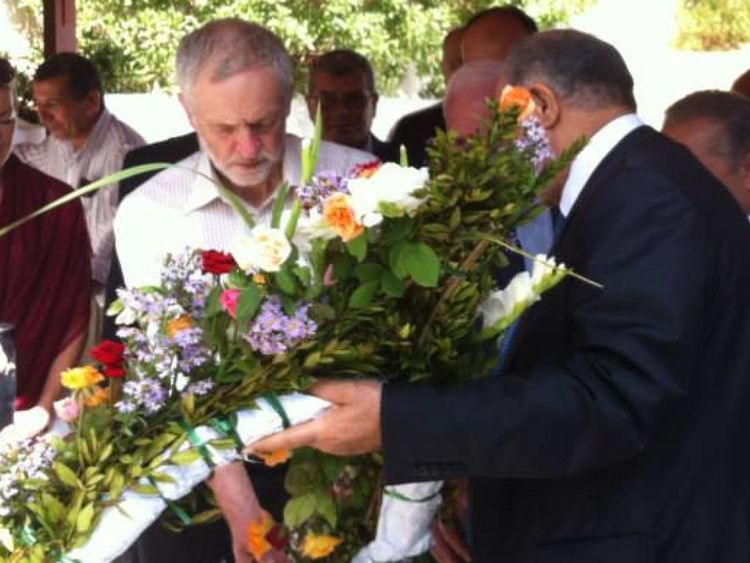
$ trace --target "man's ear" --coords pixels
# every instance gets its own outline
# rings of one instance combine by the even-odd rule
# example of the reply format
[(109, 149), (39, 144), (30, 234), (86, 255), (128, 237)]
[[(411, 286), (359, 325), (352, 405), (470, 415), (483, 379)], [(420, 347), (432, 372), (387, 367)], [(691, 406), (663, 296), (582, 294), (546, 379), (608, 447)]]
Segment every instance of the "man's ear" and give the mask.
[(534, 83), (527, 87), (531, 94), (536, 107), (535, 114), (545, 129), (551, 129), (560, 121), (560, 106), (558, 98), (554, 91), (549, 88), (545, 83)]
[(102, 108), (103, 102), (103, 97), (101, 92), (97, 90), (90, 90), (86, 95), (84, 99), (86, 104), (85, 106), (87, 115), (93, 117), (98, 115)]

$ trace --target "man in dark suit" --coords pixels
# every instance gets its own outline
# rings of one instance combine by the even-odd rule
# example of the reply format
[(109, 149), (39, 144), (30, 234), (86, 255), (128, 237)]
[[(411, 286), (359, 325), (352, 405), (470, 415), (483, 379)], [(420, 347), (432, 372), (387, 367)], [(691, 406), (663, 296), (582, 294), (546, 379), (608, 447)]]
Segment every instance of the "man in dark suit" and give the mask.
[(610, 563), (747, 561), (750, 556), (747, 514), (750, 346), (750, 262), (746, 259), (750, 226), (729, 194), (686, 149), (645, 126), (636, 118), (631, 76), (616, 49), (592, 36), (567, 29), (539, 34), (518, 45), (509, 58), (509, 82), (529, 88), (536, 103), (536, 112), (557, 152), (584, 135), (591, 140), (573, 162), (560, 197), (560, 210), (566, 221), (553, 252), (561, 262), (605, 286), (600, 290), (567, 277), (524, 316), (506, 373), (447, 390), (423, 385), (383, 385), (374, 381), (322, 382), (315, 392), (338, 405), (317, 420), (256, 444), (258, 451), (307, 444), (338, 454), (383, 449), (388, 481), (407, 482), (468, 475), (471, 479), (470, 540), (475, 562)]
[(323, 129), (322, 136), (323, 140), (370, 152), (384, 162), (399, 162), (398, 147), (382, 141), (371, 132), (371, 126), (377, 110), (378, 96), (375, 86), (374, 72), (370, 63), (363, 55), (347, 49), (338, 49), (324, 54), (317, 58), (311, 66), (309, 76), (307, 102), (310, 118), (314, 120), (319, 104), (321, 108)]

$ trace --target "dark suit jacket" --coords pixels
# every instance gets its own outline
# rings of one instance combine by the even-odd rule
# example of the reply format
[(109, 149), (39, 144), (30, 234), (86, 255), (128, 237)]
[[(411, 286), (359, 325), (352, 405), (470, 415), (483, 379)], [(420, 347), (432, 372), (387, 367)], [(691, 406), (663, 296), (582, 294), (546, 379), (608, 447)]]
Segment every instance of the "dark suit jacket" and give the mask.
[(554, 253), (561, 261), (606, 286), (601, 291), (569, 278), (551, 291), (523, 318), (509, 373), (452, 389), (390, 385), (383, 391), (382, 424), (387, 478), (391, 483), (471, 476), (470, 534), (476, 562), (551, 563), (747, 562), (749, 558), (747, 510), (750, 355), (750, 226), (725, 189), (683, 148), (644, 126), (623, 139), (597, 168), (571, 211)]
[(426, 165), (427, 159), (426, 147), (429, 141), (435, 137), (438, 129), (445, 130), (446, 126), (441, 102), (421, 110), (416, 111), (401, 118), (394, 127), (390, 135), (389, 142), (399, 151), (401, 144), (406, 147), (409, 164), (415, 167)]
[(400, 163), (400, 157), (399, 146), (391, 143), (382, 141), (373, 134), (370, 134), (371, 146), (371, 152), (382, 162), (389, 162)]

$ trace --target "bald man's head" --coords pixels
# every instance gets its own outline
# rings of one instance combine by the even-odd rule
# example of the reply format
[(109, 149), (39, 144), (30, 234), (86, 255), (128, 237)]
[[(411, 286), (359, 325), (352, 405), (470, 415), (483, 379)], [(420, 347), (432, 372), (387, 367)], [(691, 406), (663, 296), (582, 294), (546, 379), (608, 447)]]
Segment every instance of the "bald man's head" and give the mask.
[(443, 41), (441, 66), (445, 81), (447, 85), (451, 75), (462, 65), (461, 50), (461, 42), (464, 30), (463, 26), (449, 31)]
[(503, 63), (493, 60), (481, 60), (463, 64), (451, 77), (443, 103), (443, 107), (447, 128), (457, 133), (459, 138), (465, 138), (482, 130), (491, 117), (491, 113), (486, 103), (487, 98), (495, 98), (506, 83), (505, 76), (505, 67)]
[(483, 59), (504, 60), (514, 45), (520, 40), (536, 32), (538, 28), (534, 20), (517, 7), (507, 5), (493, 8), (480, 12), (470, 19), (465, 28), (461, 43), (461, 55), (464, 63)]

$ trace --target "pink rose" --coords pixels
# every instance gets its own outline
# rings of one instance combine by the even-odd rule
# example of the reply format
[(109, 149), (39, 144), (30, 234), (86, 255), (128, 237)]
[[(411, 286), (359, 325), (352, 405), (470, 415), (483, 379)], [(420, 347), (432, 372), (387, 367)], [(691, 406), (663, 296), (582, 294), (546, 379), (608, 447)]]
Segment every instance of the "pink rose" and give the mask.
[(70, 423), (74, 421), (80, 414), (80, 406), (76, 401), (69, 397), (67, 397), (54, 403), (54, 408), (56, 416), (65, 422)]
[(223, 291), (220, 297), (220, 301), (223, 308), (228, 312), (231, 317), (236, 318), (236, 314), (241, 293), (241, 291), (237, 289), (228, 289)]

